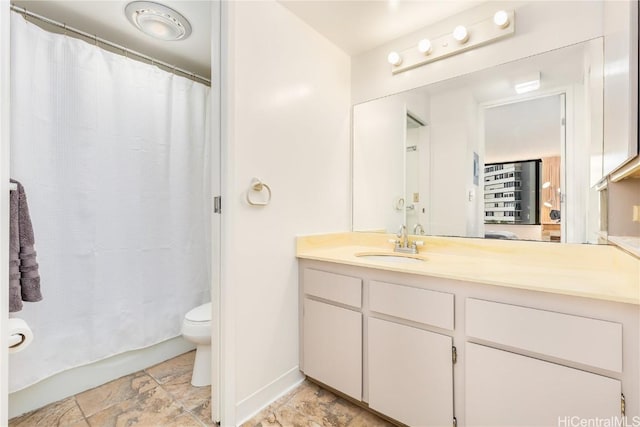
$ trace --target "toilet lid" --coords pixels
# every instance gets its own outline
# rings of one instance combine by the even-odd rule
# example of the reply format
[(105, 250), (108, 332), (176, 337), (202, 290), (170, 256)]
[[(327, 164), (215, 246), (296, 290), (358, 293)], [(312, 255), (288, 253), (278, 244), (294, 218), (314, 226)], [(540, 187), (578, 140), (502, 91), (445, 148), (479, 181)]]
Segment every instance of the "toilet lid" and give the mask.
[(189, 321), (196, 322), (206, 322), (211, 321), (211, 302), (204, 304), (195, 308), (191, 310), (185, 315), (185, 319)]

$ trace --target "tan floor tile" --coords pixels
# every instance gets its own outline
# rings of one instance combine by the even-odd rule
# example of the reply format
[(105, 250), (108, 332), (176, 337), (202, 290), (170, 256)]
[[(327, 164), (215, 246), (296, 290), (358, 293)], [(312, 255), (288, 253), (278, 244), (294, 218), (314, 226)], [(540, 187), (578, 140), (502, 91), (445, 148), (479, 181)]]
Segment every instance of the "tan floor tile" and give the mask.
[[(249, 420), (243, 423), (243, 427), (246, 426), (254, 426), (259, 424), (263, 420), (267, 419), (269, 414), (274, 414), (276, 410), (291, 400), (295, 395), (301, 391), (318, 386), (306, 380), (293, 389), (273, 402)], [(268, 423), (263, 425), (269, 425)]]
[(203, 427), (203, 424), (193, 415), (189, 413), (183, 413), (167, 424), (163, 427)]
[(139, 372), (134, 374), (126, 376), (110, 382), (103, 385), (76, 395), (76, 399), (86, 418), (113, 405), (131, 399), (137, 395), (157, 386), (157, 383), (148, 375), (143, 372)]
[(144, 370), (155, 379), (161, 385), (181, 377), (189, 377), (189, 382), (192, 374), (193, 365), (195, 358), (195, 350), (194, 350), (169, 360), (156, 365), (150, 368)]
[(206, 426), (214, 426), (216, 425), (213, 421), (211, 417), (211, 400), (210, 398), (198, 406), (188, 411), (192, 414), (202, 423)]
[(289, 401), (301, 392), (306, 392), (310, 390), (314, 391), (319, 387), (308, 380), (305, 380), (298, 385), (298, 386), (291, 390), (286, 394), (282, 396), (272, 403), (271, 406), (277, 407), (283, 405)]
[(272, 410), (268, 408), (263, 411), (250, 420), (244, 423), (241, 427), (268, 427), (272, 426), (285, 427), (297, 426), (295, 427), (320, 427), (324, 426), (317, 420), (297, 411), (288, 405), (281, 405), (280, 407)]
[(363, 410), (361, 414), (354, 418), (348, 425), (350, 427), (395, 427), (395, 425), (387, 421), (368, 411)]
[[(241, 427), (252, 427), (257, 426), (272, 425), (275, 421), (275, 411), (283, 404), (278, 404), (274, 402), (269, 405), (250, 419), (242, 424)], [(279, 399), (279, 400), (285, 397), (290, 397), (288, 394)], [(268, 420), (273, 420), (269, 422)], [(271, 424), (267, 423), (271, 422)]]
[(335, 401), (338, 397), (333, 393), (325, 389), (310, 381), (306, 380), (295, 391), (288, 403), (314, 402), (320, 404), (327, 404)]
[(160, 385), (185, 407), (185, 409), (190, 410), (201, 405), (211, 398), (211, 386), (195, 387), (191, 385), (191, 375), (189, 371), (188, 375), (182, 375)]
[(299, 390), (283, 407), (290, 407), (298, 413), (304, 414), (309, 419), (322, 426), (346, 426), (355, 418), (363, 412), (361, 408), (310, 382), (309, 385)]
[(135, 397), (111, 406), (106, 409), (88, 417), (89, 425), (97, 427), (110, 427), (131, 426), (135, 425), (142, 426), (160, 426), (171, 425), (171, 422), (184, 412), (177, 402), (164, 390), (159, 386), (140, 394)]
[(9, 426), (14, 427), (59, 426), (88, 426), (80, 409), (75, 401), (74, 396), (66, 399), (53, 403), (37, 410), (9, 420)]

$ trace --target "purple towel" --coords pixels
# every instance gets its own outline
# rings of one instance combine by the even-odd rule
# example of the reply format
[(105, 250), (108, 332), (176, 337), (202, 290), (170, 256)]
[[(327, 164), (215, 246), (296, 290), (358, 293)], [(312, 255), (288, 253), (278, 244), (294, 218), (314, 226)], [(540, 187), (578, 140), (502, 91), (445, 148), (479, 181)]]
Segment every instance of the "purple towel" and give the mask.
[(40, 288), (40, 279), (34, 246), (34, 235), (24, 188), (20, 183), (14, 180), (9, 181), (18, 185), (16, 190), (10, 192), (10, 236), (9, 295), (9, 312), (21, 311), (23, 305), (22, 301), (34, 302), (42, 300)]

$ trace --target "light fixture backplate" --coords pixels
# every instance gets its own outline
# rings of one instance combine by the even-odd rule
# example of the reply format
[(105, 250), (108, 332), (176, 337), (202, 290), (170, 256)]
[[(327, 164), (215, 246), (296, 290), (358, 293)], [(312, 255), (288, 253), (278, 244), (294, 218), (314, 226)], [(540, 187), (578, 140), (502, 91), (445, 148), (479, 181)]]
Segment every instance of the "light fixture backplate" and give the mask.
[(188, 19), (172, 8), (156, 2), (146, 1), (134, 1), (126, 4), (124, 12), (128, 20), (137, 28), (144, 33), (157, 39), (168, 41), (182, 40), (187, 38), (192, 33), (192, 28)]

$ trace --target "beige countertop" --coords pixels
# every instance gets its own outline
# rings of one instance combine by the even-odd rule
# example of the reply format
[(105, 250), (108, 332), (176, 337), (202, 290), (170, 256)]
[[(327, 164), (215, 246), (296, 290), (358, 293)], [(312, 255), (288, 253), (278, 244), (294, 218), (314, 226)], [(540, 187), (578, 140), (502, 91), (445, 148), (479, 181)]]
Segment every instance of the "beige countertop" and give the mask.
[(348, 232), (297, 237), (297, 258), (324, 261), (357, 266), (487, 284), (640, 305), (640, 260), (614, 246), (600, 245), (563, 244), (543, 242), (513, 241), (427, 236), (411, 237), (411, 240), (422, 240), (425, 244), (419, 250), (419, 256), (426, 261), (417, 263), (406, 263), (373, 260), (355, 256), (361, 253), (393, 253), (393, 244), (387, 241), (396, 235), (378, 233)]

